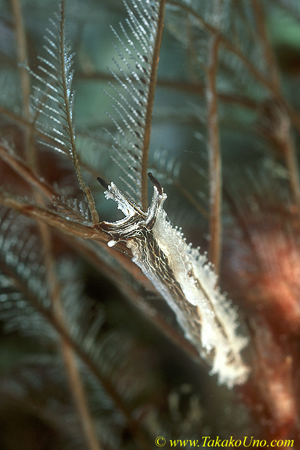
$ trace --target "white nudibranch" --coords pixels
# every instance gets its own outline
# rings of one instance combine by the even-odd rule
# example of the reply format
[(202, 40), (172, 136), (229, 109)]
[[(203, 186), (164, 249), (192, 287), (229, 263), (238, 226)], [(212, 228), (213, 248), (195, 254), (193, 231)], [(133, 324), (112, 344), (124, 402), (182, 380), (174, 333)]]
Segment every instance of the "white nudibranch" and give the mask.
[(237, 334), (238, 318), (236, 310), (229, 300), (222, 294), (217, 286), (217, 277), (206, 257), (186, 243), (181, 232), (174, 228), (167, 219), (167, 215), (163, 208), (163, 203), (167, 197), (158, 181), (150, 174), (148, 174), (154, 186), (154, 192), (151, 204), (146, 213), (124, 195), (112, 182), (109, 186), (103, 179), (97, 178), (105, 189), (105, 198), (115, 200), (125, 217), (113, 223), (101, 222), (100, 226), (113, 238), (107, 244), (113, 247), (119, 240), (126, 242), (127, 247), (131, 249), (133, 262), (136, 263), (173, 310), (179, 324), (182, 328), (187, 339), (193, 343), (201, 355), (211, 366), (210, 374), (218, 374), (220, 384), (226, 384), (230, 389), (236, 384), (243, 384), (248, 379), (249, 369), (244, 363), (241, 356), (241, 350), (248, 344), (248, 339)]

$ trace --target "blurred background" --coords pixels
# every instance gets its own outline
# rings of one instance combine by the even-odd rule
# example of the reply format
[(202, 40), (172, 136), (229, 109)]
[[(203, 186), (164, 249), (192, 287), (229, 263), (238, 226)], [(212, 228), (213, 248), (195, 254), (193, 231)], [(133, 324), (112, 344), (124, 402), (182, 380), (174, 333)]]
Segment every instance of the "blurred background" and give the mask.
[[(232, 390), (219, 385), (193, 347), (186, 342), (173, 314), (161, 297), (130, 271), (126, 272), (115, 254), (101, 248), (83, 249), (76, 239), (51, 230), (51, 250), (65, 311), (66, 322), (74, 339), (75, 358), (85, 389), (88, 407), (102, 449), (155, 449), (154, 438), (160, 435), (167, 439), (200, 439), (204, 436), (242, 439), (246, 436), (269, 440), (282, 439), (282, 449), (286, 439), (294, 439), (294, 448), (299, 448), (299, 314), (299, 218), (300, 196), (298, 173), (300, 114), (300, 5), (288, 0), (228, 0), (200, 1), (167, 1), (156, 85), (148, 168), (162, 185), (168, 196), (165, 206), (170, 222), (181, 227), (188, 241), (213, 255), (212, 247), (217, 247), (220, 286), (239, 309), (241, 334), (249, 335), (250, 343), (243, 355), (252, 372), (247, 384)], [(51, 285), (45, 273), (49, 270), (37, 224), (5, 208), (1, 214), (0, 317), (0, 448), (4, 450), (46, 450), (94, 448), (86, 441), (59, 349), (62, 345), (47, 316), (36, 305), (44, 305), (47, 311)], [(77, 148), (84, 177), (94, 196), (100, 220), (112, 221), (122, 216), (113, 202), (107, 202), (95, 177), (100, 176), (126, 190), (120, 157), (115, 152), (116, 120), (122, 129), (126, 127), (114, 109), (119, 91), (129, 102), (133, 100), (124, 88), (132, 74), (118, 52), (126, 53), (117, 33), (129, 48), (134, 48), (136, 38), (127, 22), (128, 14), (122, 0), (73, 0), (66, 3), (66, 37), (73, 59), (74, 119)], [(37, 55), (47, 58), (45, 33), (54, 26), (49, 20), (59, 13), (59, 3), (52, 0), (0, 0), (0, 108), (1, 148), (17, 161), (25, 161), (26, 143), (30, 121), (24, 109), (24, 91), (22, 71), (26, 65), (37, 74), (41, 62)], [(63, 155), (50, 149), (36, 131), (34, 138), (37, 154), (38, 176), (65, 199), (82, 199), (73, 164)], [(13, 195), (39, 203), (30, 184), (0, 154), (0, 185)], [(24, 26), (27, 48), (27, 60), (20, 60), (20, 23)], [(219, 232), (212, 225), (212, 211), (219, 204)], [(167, 326), (174, 331), (176, 339), (167, 338), (165, 331)], [(213, 53), (213, 39), (219, 40), (216, 59)], [(214, 186), (219, 186), (221, 197), (216, 201)], [(119, 24), (123, 24), (128, 33), (128, 42)], [(28, 74), (33, 95), (34, 76)], [(137, 1), (138, 8), (143, 11), (143, 1)], [(128, 5), (135, 13), (137, 8), (129, 1)]]

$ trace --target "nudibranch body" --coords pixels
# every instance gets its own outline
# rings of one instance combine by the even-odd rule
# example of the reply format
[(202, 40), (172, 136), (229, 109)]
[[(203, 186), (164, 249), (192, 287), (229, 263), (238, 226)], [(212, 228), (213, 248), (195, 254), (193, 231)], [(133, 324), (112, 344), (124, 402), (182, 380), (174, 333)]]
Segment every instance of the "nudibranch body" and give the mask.
[(229, 300), (222, 294), (217, 286), (217, 277), (211, 265), (207, 260), (206, 256), (186, 243), (181, 232), (171, 225), (163, 208), (163, 203), (167, 197), (158, 181), (149, 173), (154, 186), (154, 192), (151, 204), (146, 213), (141, 208), (125, 197), (121, 191), (113, 183), (109, 185), (99, 178), (99, 182), (106, 188), (105, 195), (107, 199), (112, 199), (117, 202), (119, 209), (124, 213), (124, 218), (113, 223), (101, 222), (101, 226), (112, 238), (107, 245), (112, 246), (121, 240), (125, 242), (127, 247), (131, 249), (133, 262), (139, 266), (142, 271), (153, 284), (156, 289), (164, 298), (175, 313), (178, 323), (182, 328), (186, 337), (195, 345), (201, 355), (212, 367), (210, 374), (218, 374), (219, 382), (225, 384), (230, 388), (236, 384), (243, 384), (247, 379), (250, 370), (244, 363), (241, 356), (241, 350), (248, 344), (248, 339), (237, 334), (238, 318), (236, 310)]

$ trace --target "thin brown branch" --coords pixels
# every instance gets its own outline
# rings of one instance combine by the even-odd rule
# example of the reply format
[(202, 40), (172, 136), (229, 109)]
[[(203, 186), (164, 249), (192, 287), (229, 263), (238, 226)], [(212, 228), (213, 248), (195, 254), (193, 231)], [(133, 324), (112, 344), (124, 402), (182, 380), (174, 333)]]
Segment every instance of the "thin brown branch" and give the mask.
[(91, 450), (101, 450), (102, 447), (99, 442), (97, 436), (94, 426), (93, 421), (88, 405), (87, 401), (86, 394), (80, 375), (78, 366), (76, 362), (75, 354), (71, 346), (62, 337), (61, 342), (61, 346), (65, 365), (69, 380), (72, 393), (75, 400), (76, 405), (83, 428), (86, 439), (88, 445)]
[(23, 101), (23, 115), (27, 120), (30, 116), (30, 81), (29, 74), (25, 67), (21, 66), (28, 58), (27, 53), (27, 42), (24, 24), (23, 17), (19, 0), (11, 0), (12, 11), (13, 11), (15, 29), (17, 46), (17, 55), (18, 59), (20, 76), (21, 80), (21, 85)]
[(66, 58), (65, 51), (66, 53), (65, 34), (65, 4), (63, 0), (61, 3), (60, 34), (60, 47), (59, 51), (60, 63), (62, 75), (62, 81), (63, 99), (65, 107), (65, 112), (68, 130), (68, 134), (70, 141), (72, 156), (73, 161), (80, 186), (86, 197), (89, 207), (92, 218), (93, 225), (99, 224), (99, 218), (98, 214), (96, 210), (95, 203), (93, 196), (89, 187), (85, 185), (82, 175), (77, 155), (77, 151), (75, 142), (75, 138), (72, 120), (72, 114), (67, 83), (67, 75)]
[(211, 38), (209, 53), (209, 64), (207, 70), (207, 89), (206, 93), (208, 116), (208, 147), (210, 191), (210, 215), (209, 222), (210, 232), (209, 255), (209, 260), (214, 264), (216, 273), (219, 273), (220, 260), (221, 254), (221, 236), (222, 232), (221, 215), (222, 189), (221, 162), (221, 158), (219, 136), (216, 81), (218, 62), (218, 53), (220, 44), (220, 40), (216, 35)]
[(9, 153), (9, 149), (4, 145), (0, 145), (0, 158), (4, 161), (17, 173), (27, 182), (34, 188), (39, 192), (45, 196), (49, 201), (53, 195), (57, 195), (53, 188), (47, 184), (46, 184), (44, 180), (39, 179), (36, 174), (24, 161), (20, 159), (17, 155)]
[[(29, 73), (24, 66), (24, 63), (28, 60), (27, 41), (22, 13), (21, 9), (20, 0), (11, 0), (11, 2), (14, 19), (17, 47), (17, 54), (18, 66), (20, 75), (21, 83), (21, 88), (23, 104), (23, 118), (30, 122), (31, 117), (30, 112), (30, 93), (31, 89)], [(25, 151), (26, 159), (29, 161), (33, 160), (35, 156), (32, 152), (32, 146), (30, 145), (32, 134), (32, 127), (30, 127), (25, 129)]]
[(98, 229), (75, 222), (69, 221), (58, 214), (45, 208), (27, 202), (3, 190), (0, 190), (0, 204), (17, 211), (36, 220), (39, 220), (49, 225), (54, 227), (67, 234), (84, 239), (89, 239), (107, 243), (111, 238), (99, 229)]
[(283, 151), (285, 157), (285, 161), (289, 176), (289, 182), (292, 195), (294, 201), (298, 208), (300, 213), (300, 188), (299, 171), (298, 167), (299, 167), (296, 155), (295, 145), (289, 133), (284, 142), (282, 143)]
[(154, 48), (150, 78), (149, 88), (147, 102), (147, 107), (145, 121), (145, 128), (143, 141), (142, 160), (142, 208), (146, 211), (148, 207), (148, 168), (149, 151), (152, 119), (154, 101), (157, 79), (157, 71), (158, 67), (160, 50), (161, 46), (164, 23), (164, 17), (166, 0), (160, 0), (159, 15), (158, 17), (157, 30)]
[(276, 90), (279, 91), (280, 89), (280, 78), (276, 62), (267, 34), (265, 16), (263, 7), (260, 0), (252, 0), (252, 7), (256, 23), (258, 34), (262, 47), (265, 61), (267, 65), (269, 76), (270, 81)]
[[(281, 126), (286, 131), (281, 134), (280, 145), (285, 159), (285, 163), (288, 171), (289, 183), (293, 198), (298, 208), (300, 208), (300, 186), (298, 165), (294, 143), (291, 136), (290, 123), (290, 118), (283, 116)], [(264, 58), (267, 65), (270, 76), (270, 81), (273, 85), (275, 89), (281, 96), (280, 77), (274, 54), (267, 35), (265, 14), (260, 0), (252, 0), (252, 5), (259, 35), (264, 54)]]

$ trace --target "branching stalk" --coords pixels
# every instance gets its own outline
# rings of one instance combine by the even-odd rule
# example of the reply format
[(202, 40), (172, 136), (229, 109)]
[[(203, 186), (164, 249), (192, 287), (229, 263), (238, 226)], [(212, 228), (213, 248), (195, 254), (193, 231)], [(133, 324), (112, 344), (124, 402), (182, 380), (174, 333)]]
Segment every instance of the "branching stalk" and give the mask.
[(142, 207), (145, 212), (148, 207), (148, 188), (147, 190), (148, 182), (148, 167), (149, 153), (151, 129), (154, 100), (157, 80), (157, 71), (158, 67), (160, 50), (161, 46), (164, 21), (165, 8), (166, 0), (160, 0), (159, 15), (157, 26), (157, 30), (154, 49), (149, 88), (147, 102), (147, 108), (145, 120), (145, 128), (143, 144), (142, 169)]
[(49, 225), (54, 227), (67, 234), (84, 239), (90, 239), (106, 243), (110, 240), (109, 236), (100, 230), (75, 222), (69, 221), (58, 214), (43, 207), (31, 204), (7, 192), (0, 190), (0, 204), (9, 208), (15, 209), (21, 213), (36, 220), (39, 220)]
[(67, 70), (65, 62), (65, 55), (66, 45), (64, 32), (65, 14), (65, 4), (63, 0), (61, 3), (61, 28), (60, 51), (59, 53), (61, 69), (63, 75), (62, 78), (62, 85), (66, 116), (68, 131), (68, 135), (70, 139), (70, 142), (72, 154), (72, 158), (80, 186), (85, 195), (87, 199), (92, 218), (93, 225), (99, 224), (99, 218), (98, 214), (96, 210), (95, 202), (89, 187), (85, 185), (82, 175), (81, 170), (78, 159), (73, 126), (72, 119), (71, 104), (70, 106), (69, 98), (66, 73), (67, 75)]

